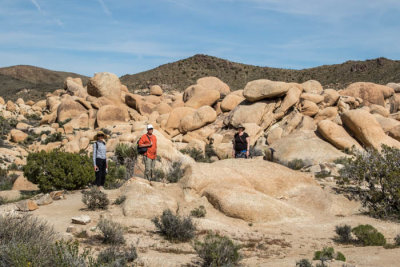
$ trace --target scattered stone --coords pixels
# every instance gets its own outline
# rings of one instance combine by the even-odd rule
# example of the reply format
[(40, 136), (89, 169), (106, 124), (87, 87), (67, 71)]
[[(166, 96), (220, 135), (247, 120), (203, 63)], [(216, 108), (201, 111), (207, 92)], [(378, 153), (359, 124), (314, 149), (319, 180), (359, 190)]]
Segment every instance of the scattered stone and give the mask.
[(164, 93), (163, 92), (162, 88), (158, 85), (154, 85), (150, 87), (150, 95), (160, 96)]
[(63, 199), (65, 198), (64, 193), (64, 191), (52, 191), (54, 192), (50, 192), (50, 195), (53, 200), (58, 200)]
[(41, 206), (45, 205), (49, 205), (49, 204), (53, 203), (53, 199), (51, 197), (49, 193), (47, 193), (41, 196), (37, 199), (35, 201), (37, 205)]
[(24, 200), (16, 203), (16, 205), (20, 211), (26, 212), (35, 210), (39, 208), (37, 204), (32, 200), (27, 199), (29, 200)]
[(91, 222), (91, 220), (90, 216), (86, 215), (82, 215), (78, 216), (72, 217), (72, 223), (77, 224), (85, 225)]

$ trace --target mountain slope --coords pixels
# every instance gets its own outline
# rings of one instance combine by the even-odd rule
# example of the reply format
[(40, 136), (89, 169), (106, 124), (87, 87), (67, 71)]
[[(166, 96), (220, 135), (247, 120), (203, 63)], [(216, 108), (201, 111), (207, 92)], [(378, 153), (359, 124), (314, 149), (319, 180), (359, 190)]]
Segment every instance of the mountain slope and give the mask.
[[(14, 100), (17, 98), (21, 97), (25, 99), (32, 99), (34, 100), (42, 98), (43, 99), (45, 94), (61, 87), (62, 89), (65, 78), (70, 77), (80, 77), (86, 84), (88, 77), (73, 73), (50, 70), (33, 66), (23, 65), (15, 66), (0, 68), (0, 95), (6, 99), (10, 99)], [(22, 89), (29, 89), (28, 91)]]
[(216, 76), (228, 84), (233, 90), (242, 89), (249, 81), (262, 78), (290, 82), (303, 82), (312, 79), (320, 81), (324, 86), (338, 89), (344, 87), (350, 83), (360, 81), (367, 81), (381, 84), (385, 84), (389, 82), (400, 82), (400, 61), (391, 60), (384, 58), (362, 61), (348, 61), (342, 64), (332, 65), (326, 65), (314, 68), (299, 70), (294, 70), (255, 66), (237, 63), (214, 57), (203, 55), (195, 55), (195, 56), (175, 62), (163, 65), (151, 70), (136, 74), (122, 76), (121, 81), (128, 86), (129, 89), (142, 89), (154, 84), (159, 84), (168, 89), (184, 90), (188, 86), (196, 82), (197, 79), (206, 76)]

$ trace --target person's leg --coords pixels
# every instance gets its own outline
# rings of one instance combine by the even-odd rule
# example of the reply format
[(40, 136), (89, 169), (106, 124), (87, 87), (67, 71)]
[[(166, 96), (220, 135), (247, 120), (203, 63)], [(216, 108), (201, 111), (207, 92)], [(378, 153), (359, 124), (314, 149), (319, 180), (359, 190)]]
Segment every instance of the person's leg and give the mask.
[(144, 156), (145, 174), (144, 172), (145, 179), (149, 180), (150, 182), (151, 178), (151, 174), (150, 176), (151, 168), (151, 159), (147, 158), (149, 157)]
[(101, 177), (100, 182), (100, 186), (104, 186), (106, 177), (106, 160), (102, 160), (102, 161), (100, 172), (101, 172), (100, 179)]
[(155, 159), (151, 159), (151, 169), (150, 176), (152, 181), (154, 177), (153, 178), (154, 173), (155, 165), (156, 160)]
[(97, 186), (100, 186), (101, 181), (100, 170), (99, 163), (100, 165), (100, 159), (96, 159), (96, 165), (98, 168), (97, 172), (96, 170), (95, 173), (95, 180), (94, 184)]

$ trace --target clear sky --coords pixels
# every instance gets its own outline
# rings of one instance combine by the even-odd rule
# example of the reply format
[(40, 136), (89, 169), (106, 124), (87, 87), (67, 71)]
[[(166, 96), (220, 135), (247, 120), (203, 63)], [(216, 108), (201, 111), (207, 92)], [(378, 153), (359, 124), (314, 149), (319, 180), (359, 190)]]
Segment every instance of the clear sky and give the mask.
[(400, 59), (400, 0), (0, 0), (0, 66), (27, 64), (58, 70), (75, 72), (91, 76), (94, 72), (107, 71), (120, 75), (144, 71), (166, 63), (201, 53), (215, 56), (238, 62), (263, 66), (300, 69), (326, 64), (342, 63), (347, 60), (362, 60), (384, 56), (393, 59)]

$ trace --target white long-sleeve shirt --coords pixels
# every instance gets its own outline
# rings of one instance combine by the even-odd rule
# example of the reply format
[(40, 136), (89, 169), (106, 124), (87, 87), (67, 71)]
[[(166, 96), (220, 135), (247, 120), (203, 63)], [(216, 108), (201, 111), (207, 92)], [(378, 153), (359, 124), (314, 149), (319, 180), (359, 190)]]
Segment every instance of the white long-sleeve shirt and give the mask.
[[(93, 145), (93, 163), (95, 167), (96, 165), (96, 158), (105, 159), (106, 159), (106, 147), (105, 143), (100, 141), (96, 141)], [(96, 146), (96, 142), (97, 144), (97, 149)]]

